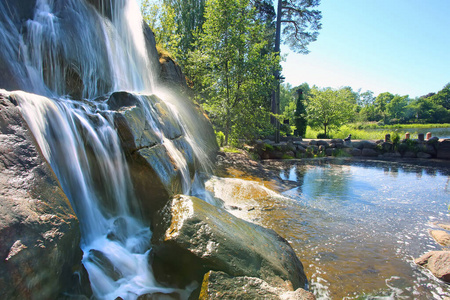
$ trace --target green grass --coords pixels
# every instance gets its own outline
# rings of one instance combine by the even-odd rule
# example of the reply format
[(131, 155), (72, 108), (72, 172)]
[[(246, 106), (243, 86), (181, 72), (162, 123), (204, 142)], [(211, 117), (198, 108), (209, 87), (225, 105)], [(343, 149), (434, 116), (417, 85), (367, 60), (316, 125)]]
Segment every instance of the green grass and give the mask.
[(241, 150), (237, 148), (230, 146), (223, 146), (225, 147), (221, 147), (221, 151), (228, 153), (241, 153)]
[[(328, 129), (328, 138), (338, 138), (345, 139), (350, 133), (353, 140), (375, 140), (384, 139), (386, 134), (391, 134), (391, 138), (397, 132), (401, 138), (404, 138), (404, 134), (409, 130), (406, 129), (437, 128), (450, 128), (450, 123), (442, 124), (407, 124), (389, 125), (379, 126), (374, 123), (355, 123), (353, 124), (347, 124), (342, 126), (338, 129)], [(305, 138), (310, 139), (317, 139), (318, 133), (323, 133), (323, 129), (312, 129), (308, 125)], [(410, 132), (412, 138), (417, 137), (417, 132)], [(374, 130), (379, 129), (381, 130)]]

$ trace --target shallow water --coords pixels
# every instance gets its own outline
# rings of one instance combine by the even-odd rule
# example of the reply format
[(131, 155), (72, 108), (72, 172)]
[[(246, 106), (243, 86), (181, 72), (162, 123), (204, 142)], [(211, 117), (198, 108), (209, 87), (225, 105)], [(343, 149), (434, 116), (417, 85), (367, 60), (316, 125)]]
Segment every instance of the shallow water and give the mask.
[(272, 228), (288, 240), (303, 263), (310, 282), (311, 289), (319, 299), (442, 299), (450, 294), (450, 288), (435, 278), (428, 272), (414, 264), (412, 260), (429, 251), (442, 249), (428, 234), (428, 229), (437, 228), (437, 223), (450, 223), (449, 207), (450, 199), (450, 171), (443, 169), (436, 169), (389, 162), (356, 162), (333, 160), (316, 160), (307, 162), (293, 161), (272, 167), (278, 170), (282, 179), (296, 182), (298, 186), (282, 194), (294, 200), (276, 204), (274, 210), (263, 212), (257, 221), (264, 226)]

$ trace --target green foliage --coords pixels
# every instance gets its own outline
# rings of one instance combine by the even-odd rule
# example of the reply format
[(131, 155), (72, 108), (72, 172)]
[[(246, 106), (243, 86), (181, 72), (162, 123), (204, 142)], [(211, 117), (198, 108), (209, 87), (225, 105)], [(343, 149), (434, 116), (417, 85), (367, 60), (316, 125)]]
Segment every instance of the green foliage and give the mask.
[(224, 145), (225, 140), (225, 136), (223, 132), (221, 131), (215, 131), (216, 137), (217, 142), (220, 147), (223, 147)]
[(296, 104), (295, 117), (295, 125), (297, 130), (297, 134), (302, 137), (305, 136), (306, 132), (307, 124), (307, 113), (304, 98), (303, 91), (300, 87), (297, 91), (298, 95)]
[(399, 136), (398, 132), (396, 132), (392, 134), (391, 139), (393, 144), (396, 145), (399, 143), (400, 139), (400, 134)]
[(157, 44), (171, 53), (172, 58), (175, 58), (180, 65), (185, 68), (188, 53), (193, 50), (192, 46), (195, 41), (195, 32), (199, 31), (204, 21), (204, 14), (205, 0), (141, 0), (141, 12), (146, 22), (154, 32)]
[(307, 46), (312, 42), (317, 40), (318, 32), (321, 28), (321, 23), (320, 23), (322, 16), (320, 11), (314, 9), (314, 7), (318, 6), (320, 1), (318, 0), (311, 0), (307, 1), (299, 0), (286, 1), (278, 0), (278, 7), (281, 7), (281, 15), (277, 16), (277, 26), (282, 33), (284, 40), (284, 44), (287, 44), (293, 51), (306, 54), (309, 52)]
[(150, 27), (154, 33), (156, 42), (161, 48), (165, 49), (173, 55), (171, 56), (177, 57), (178, 53), (178, 48), (181, 37), (177, 31), (178, 27), (175, 21), (175, 9), (167, 1), (161, 0), (142, 0), (141, 7), (141, 12), (145, 21)]
[(223, 152), (230, 153), (241, 153), (241, 150), (237, 148), (229, 146), (224, 146), (226, 147), (222, 147), (221, 149)]
[(436, 94), (430, 97), (429, 100), (435, 104), (443, 107), (448, 110), (450, 110), (450, 83), (448, 83), (443, 89)]
[(355, 115), (355, 105), (353, 102), (353, 95), (349, 90), (344, 88), (338, 90), (330, 88), (320, 89), (313, 87), (310, 92), (306, 107), (307, 115), (311, 127), (320, 127), (324, 129), (324, 134), (327, 135), (327, 127), (337, 127), (349, 121)]
[(264, 26), (256, 17), (256, 12), (250, 5), (249, 0), (208, 0), (206, 4), (205, 19), (201, 32), (197, 32), (195, 36), (195, 50), (190, 53), (186, 70), (196, 89), (204, 98), (201, 104), (208, 113), (217, 130), (224, 131), (226, 145), (232, 138), (253, 138), (268, 125), (268, 95), (272, 88), (273, 76), (273, 71), (279, 62), (278, 57), (271, 53), (264, 53), (264, 48), (267, 43), (264, 39)]

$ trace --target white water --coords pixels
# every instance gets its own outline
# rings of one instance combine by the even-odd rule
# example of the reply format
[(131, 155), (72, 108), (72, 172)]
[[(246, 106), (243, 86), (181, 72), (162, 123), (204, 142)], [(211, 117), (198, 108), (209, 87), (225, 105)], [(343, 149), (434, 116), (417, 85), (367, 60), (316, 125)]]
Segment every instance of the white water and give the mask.
[[(157, 283), (148, 262), (150, 249), (151, 230), (139, 219), (139, 212), (130, 212), (131, 204), (136, 201), (124, 155), (121, 149), (119, 138), (108, 115), (106, 102), (95, 98), (120, 90), (149, 94), (156, 91), (157, 83), (147, 52), (142, 27), (142, 20), (135, 0), (122, 0), (112, 1), (111, 19), (104, 16), (83, 0), (37, 0), (33, 18), (25, 22), (23, 32), (17, 31), (8, 17), (1, 2), (0, 36), (5, 44), (9, 46), (18, 41), (19, 53), (5, 52), (17, 72), (22, 72), (23, 78), (20, 88), (26, 92), (10, 92), (11, 97), (17, 100), (24, 116), (44, 155), (54, 170), (80, 221), (82, 237), (83, 263), (88, 272), (94, 296), (99, 299), (135, 299), (140, 295), (150, 293), (177, 293), (185, 300), (193, 289), (182, 290), (164, 287)], [(189, 166), (186, 155), (173, 141), (166, 137), (152, 105), (145, 98), (141, 97), (146, 119), (175, 163), (182, 180), (183, 193), (200, 193), (202, 184), (198, 173), (192, 187)], [(207, 156), (196, 142), (192, 130), (196, 128), (188, 114), (180, 113), (176, 106), (183, 105), (172, 93), (167, 103), (174, 118), (182, 129), (189, 147), (193, 148), (199, 169), (207, 170), (209, 166)], [(81, 94), (74, 93), (74, 86), (82, 86)], [(84, 101), (70, 100), (81, 96)]]

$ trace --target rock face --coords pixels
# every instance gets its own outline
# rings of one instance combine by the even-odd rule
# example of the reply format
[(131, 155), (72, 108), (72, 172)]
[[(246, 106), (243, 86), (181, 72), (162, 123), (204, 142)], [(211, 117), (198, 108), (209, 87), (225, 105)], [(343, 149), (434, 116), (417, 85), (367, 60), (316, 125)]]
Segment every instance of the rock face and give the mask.
[[(233, 277), (247, 276), (260, 278), (272, 286), (282, 286), (291, 285), (294, 289), (306, 287), (307, 281), (301, 263), (288, 243), (273, 231), (242, 220), (235, 217), (223, 209), (211, 205), (197, 198), (182, 195), (176, 197), (164, 209), (162, 213), (165, 222), (155, 229), (153, 238), (154, 260), (153, 269), (160, 270), (163, 262), (165, 268), (164, 272), (154, 272), (158, 274), (166, 274), (166, 278), (159, 278), (164, 281), (176, 280), (178, 284), (182, 283), (186, 284), (194, 279), (201, 280), (202, 275), (210, 270), (222, 271)], [(169, 278), (175, 271), (179, 271), (179, 265), (183, 265), (184, 278)]]
[(415, 260), (416, 264), (423, 266), (430, 270), (434, 276), (446, 282), (450, 283), (450, 251), (432, 251), (427, 253), (421, 257)]
[[(156, 215), (175, 194), (183, 193), (183, 184), (189, 184), (193, 179), (195, 170), (199, 165), (191, 145), (187, 140), (186, 134), (173, 113), (165, 103), (155, 95), (137, 95), (125, 92), (116, 92), (111, 95), (107, 102), (110, 109), (115, 110), (112, 114), (115, 126), (121, 141), (128, 163), (131, 177), (136, 195), (138, 199), (136, 210), (140, 210), (144, 216), (152, 221), (154, 227), (160, 218)], [(197, 111), (191, 103), (190, 108), (196, 120), (205, 124), (203, 138), (215, 145), (205, 149), (208, 158), (214, 158), (217, 146), (212, 128), (200, 111)], [(184, 175), (182, 168), (177, 162), (177, 155), (182, 155), (186, 161), (186, 169)], [(183, 176), (187, 177), (188, 183), (183, 183)], [(145, 114), (151, 114), (151, 118), (145, 118)], [(148, 120), (154, 120), (151, 125)]]
[(0, 97), (0, 253), (0, 294), (2, 299), (30, 299), (34, 298), (53, 299), (70, 287), (73, 269), (80, 261), (82, 253), (79, 247), (80, 235), (77, 219), (67, 198), (63, 192), (53, 172), (42, 155), (31, 133), (22, 117), (14, 100), (3, 94)]
[(315, 299), (313, 294), (300, 288), (294, 291), (288, 287), (273, 287), (263, 280), (258, 278), (242, 276), (240, 277), (233, 277), (221, 272), (210, 271), (205, 276), (202, 285), (199, 298), (200, 300), (215, 299), (246, 299), (251, 300), (255, 299), (278, 300), (311, 300)]

